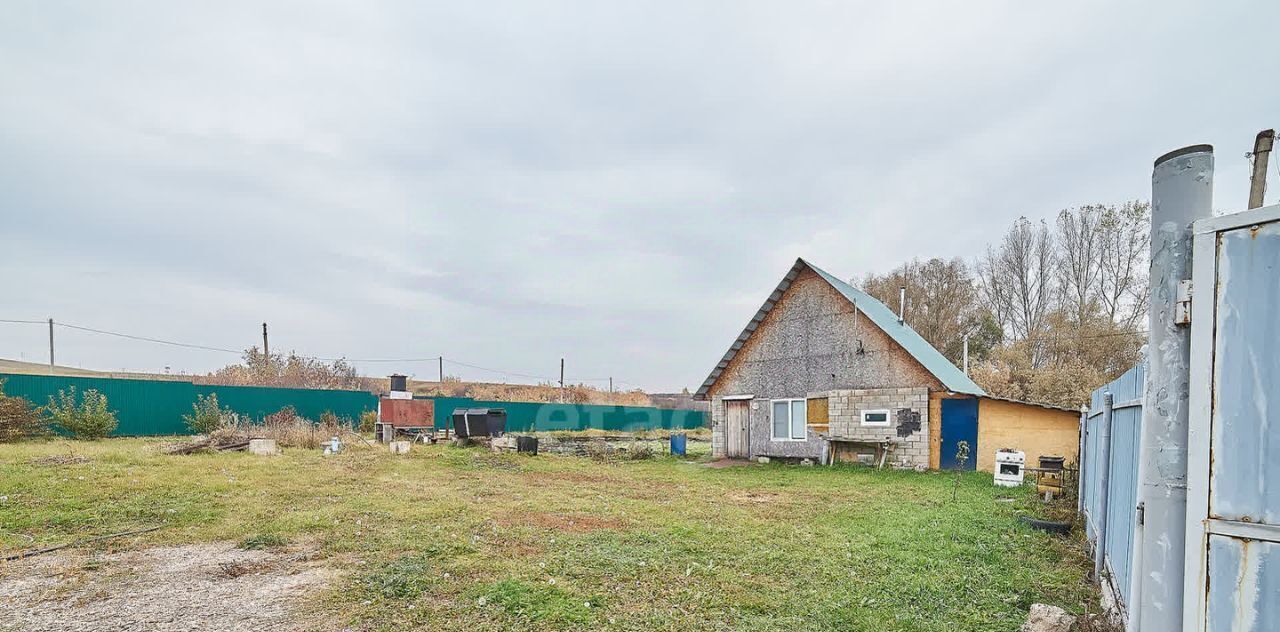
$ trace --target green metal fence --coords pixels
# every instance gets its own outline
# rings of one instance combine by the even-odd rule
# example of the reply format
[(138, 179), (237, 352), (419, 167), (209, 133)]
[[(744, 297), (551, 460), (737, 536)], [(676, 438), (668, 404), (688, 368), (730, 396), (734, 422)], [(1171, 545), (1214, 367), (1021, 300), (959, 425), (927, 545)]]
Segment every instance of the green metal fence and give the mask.
[(357, 421), (362, 411), (377, 409), (377, 397), (371, 393), (354, 391), (240, 386), (221, 386), (197, 385), (188, 381), (148, 380), (13, 374), (0, 374), (5, 394), (24, 397), (36, 405), (44, 405), (61, 390), (74, 386), (79, 393), (92, 388), (105, 395), (111, 410), (115, 412), (119, 423), (115, 436), (189, 434), (182, 416), (191, 413), (198, 396), (216, 395), (221, 406), (253, 419), (258, 419), (292, 405), (299, 415), (316, 421), (324, 411)]
[(507, 413), (507, 430), (514, 432), (545, 431), (577, 431), (591, 429), (626, 432), (661, 429), (679, 430), (699, 428), (706, 425), (706, 416), (702, 411), (662, 409), (647, 407), (638, 407), (516, 402), (484, 401), (466, 398), (433, 398), (435, 402), (435, 427), (445, 428), (453, 410), (460, 408), (503, 408)]
[[(190, 414), (198, 396), (216, 394), (220, 405), (244, 416), (257, 420), (290, 405), (303, 417), (316, 421), (324, 411), (356, 421), (365, 410), (377, 410), (378, 398), (371, 393), (358, 391), (239, 386), (210, 386), (181, 381), (34, 375), (0, 373), (5, 395), (25, 397), (35, 405), (44, 405), (61, 390), (74, 386), (79, 393), (93, 388), (107, 397), (110, 409), (116, 413), (119, 425), (114, 434), (122, 436), (188, 434), (183, 415)], [(433, 398), (435, 402), (435, 427), (444, 429), (454, 408), (505, 408), (508, 418), (508, 430), (516, 432), (596, 429), (623, 432), (663, 429), (677, 430), (698, 428), (706, 425), (706, 415), (700, 411), (635, 407), (486, 401), (467, 398)]]

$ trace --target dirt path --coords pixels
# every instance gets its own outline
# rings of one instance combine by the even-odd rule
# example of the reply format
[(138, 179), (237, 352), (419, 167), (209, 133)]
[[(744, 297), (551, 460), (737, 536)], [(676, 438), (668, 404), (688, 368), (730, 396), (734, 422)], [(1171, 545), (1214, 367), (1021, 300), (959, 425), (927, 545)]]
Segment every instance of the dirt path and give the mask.
[(34, 632), (146, 630), (151, 631), (244, 631), (263, 632), (308, 629), (306, 605), (302, 598), (321, 589), (334, 574), (296, 551), (245, 551), (226, 543), (164, 547), (105, 554), (72, 551), (0, 564), (0, 612), (0, 630)]

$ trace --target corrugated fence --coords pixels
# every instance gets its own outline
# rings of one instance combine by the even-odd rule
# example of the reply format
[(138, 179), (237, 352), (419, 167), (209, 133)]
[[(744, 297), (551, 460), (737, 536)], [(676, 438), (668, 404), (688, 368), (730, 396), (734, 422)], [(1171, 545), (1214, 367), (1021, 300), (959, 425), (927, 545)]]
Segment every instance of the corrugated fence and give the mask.
[[(1082, 484), (1082, 508), (1084, 513), (1087, 538), (1096, 545), (1098, 531), (1105, 530), (1104, 565), (1111, 574), (1113, 587), (1123, 603), (1128, 604), (1131, 575), (1131, 565), (1136, 508), (1138, 456), (1145, 371), (1144, 364), (1139, 364), (1109, 384), (1093, 392), (1085, 426)], [(1104, 397), (1109, 391), (1112, 396), (1112, 420), (1108, 453), (1109, 469), (1107, 489), (1103, 491), (1101, 484), (1105, 404)], [(1101, 512), (1104, 496), (1107, 504), (1106, 517)]]
[(61, 390), (74, 386), (79, 393), (92, 388), (105, 395), (119, 422), (115, 435), (171, 435), (188, 433), (183, 416), (191, 413), (198, 396), (216, 394), (220, 405), (248, 418), (260, 419), (287, 406), (293, 406), (299, 415), (316, 421), (324, 411), (356, 421), (363, 410), (377, 410), (377, 397), (370, 393), (356, 391), (242, 386), (198, 385), (188, 381), (148, 380), (12, 374), (0, 374), (7, 395), (24, 397), (36, 405), (44, 405)]
[[(36, 405), (44, 405), (61, 390), (73, 386), (80, 392), (93, 388), (105, 395), (119, 422), (116, 436), (188, 434), (182, 415), (191, 413), (198, 396), (216, 394), (220, 405), (241, 415), (257, 420), (288, 406), (293, 406), (299, 415), (316, 421), (326, 411), (355, 421), (364, 410), (377, 410), (378, 398), (371, 393), (358, 391), (239, 386), (198, 385), (188, 381), (148, 380), (15, 374), (0, 374), (7, 395), (24, 397)], [(508, 416), (508, 429), (517, 432), (597, 429), (623, 432), (662, 429), (692, 429), (706, 425), (705, 415), (702, 411), (613, 406), (484, 401), (467, 398), (435, 398), (435, 426), (444, 428), (454, 408), (494, 407), (506, 409)]]
[(486, 401), (463, 398), (435, 398), (435, 427), (444, 429), (453, 410), (459, 408), (501, 408), (507, 411), (507, 430), (514, 432), (545, 431), (572, 431), (594, 429), (623, 432), (663, 429), (677, 430), (698, 428), (706, 425), (706, 416), (702, 411), (662, 409), (650, 407), (641, 407)]

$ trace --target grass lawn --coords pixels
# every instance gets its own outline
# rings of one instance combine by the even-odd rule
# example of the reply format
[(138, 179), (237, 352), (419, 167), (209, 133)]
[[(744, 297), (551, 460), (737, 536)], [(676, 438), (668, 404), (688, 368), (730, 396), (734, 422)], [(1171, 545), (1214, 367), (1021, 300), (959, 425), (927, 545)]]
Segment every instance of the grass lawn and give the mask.
[[(953, 503), (954, 474), (772, 465), (716, 469), (670, 458), (606, 464), (575, 457), (494, 455), (475, 449), (418, 446), (406, 457), (364, 448), (333, 457), (295, 449), (275, 458), (236, 453), (166, 456), (156, 440), (115, 439), (95, 442), (38, 442), (0, 446), (0, 551), (6, 555), (84, 537), (162, 524), (166, 527), (127, 542), (129, 547), (232, 540), (246, 546), (310, 547), (341, 574), (303, 606), (351, 629), (882, 630), (1016, 630), (1033, 602), (1047, 602), (1078, 612), (1097, 600), (1084, 578), (1088, 564), (1075, 543), (1029, 530), (1016, 520), (1036, 503), (1029, 491), (994, 488), (987, 474), (964, 475)], [(61, 465), (48, 458), (75, 453), (88, 461)]]

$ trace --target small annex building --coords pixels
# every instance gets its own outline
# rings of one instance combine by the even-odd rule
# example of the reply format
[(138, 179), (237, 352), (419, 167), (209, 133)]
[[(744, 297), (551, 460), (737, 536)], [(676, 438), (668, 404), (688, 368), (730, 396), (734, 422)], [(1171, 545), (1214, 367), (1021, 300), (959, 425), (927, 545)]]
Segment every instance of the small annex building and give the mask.
[(855, 461), (915, 469), (957, 467), (955, 456), (962, 440), (972, 451), (964, 469), (992, 470), (997, 449), (1008, 448), (1025, 451), (1028, 464), (1034, 465), (1040, 455), (1058, 455), (1074, 463), (1078, 450), (1079, 413), (1072, 410), (988, 397), (981, 388), (880, 301), (802, 259), (796, 261), (694, 395), (710, 402), (713, 451), (715, 457), (809, 459), (816, 462)]

